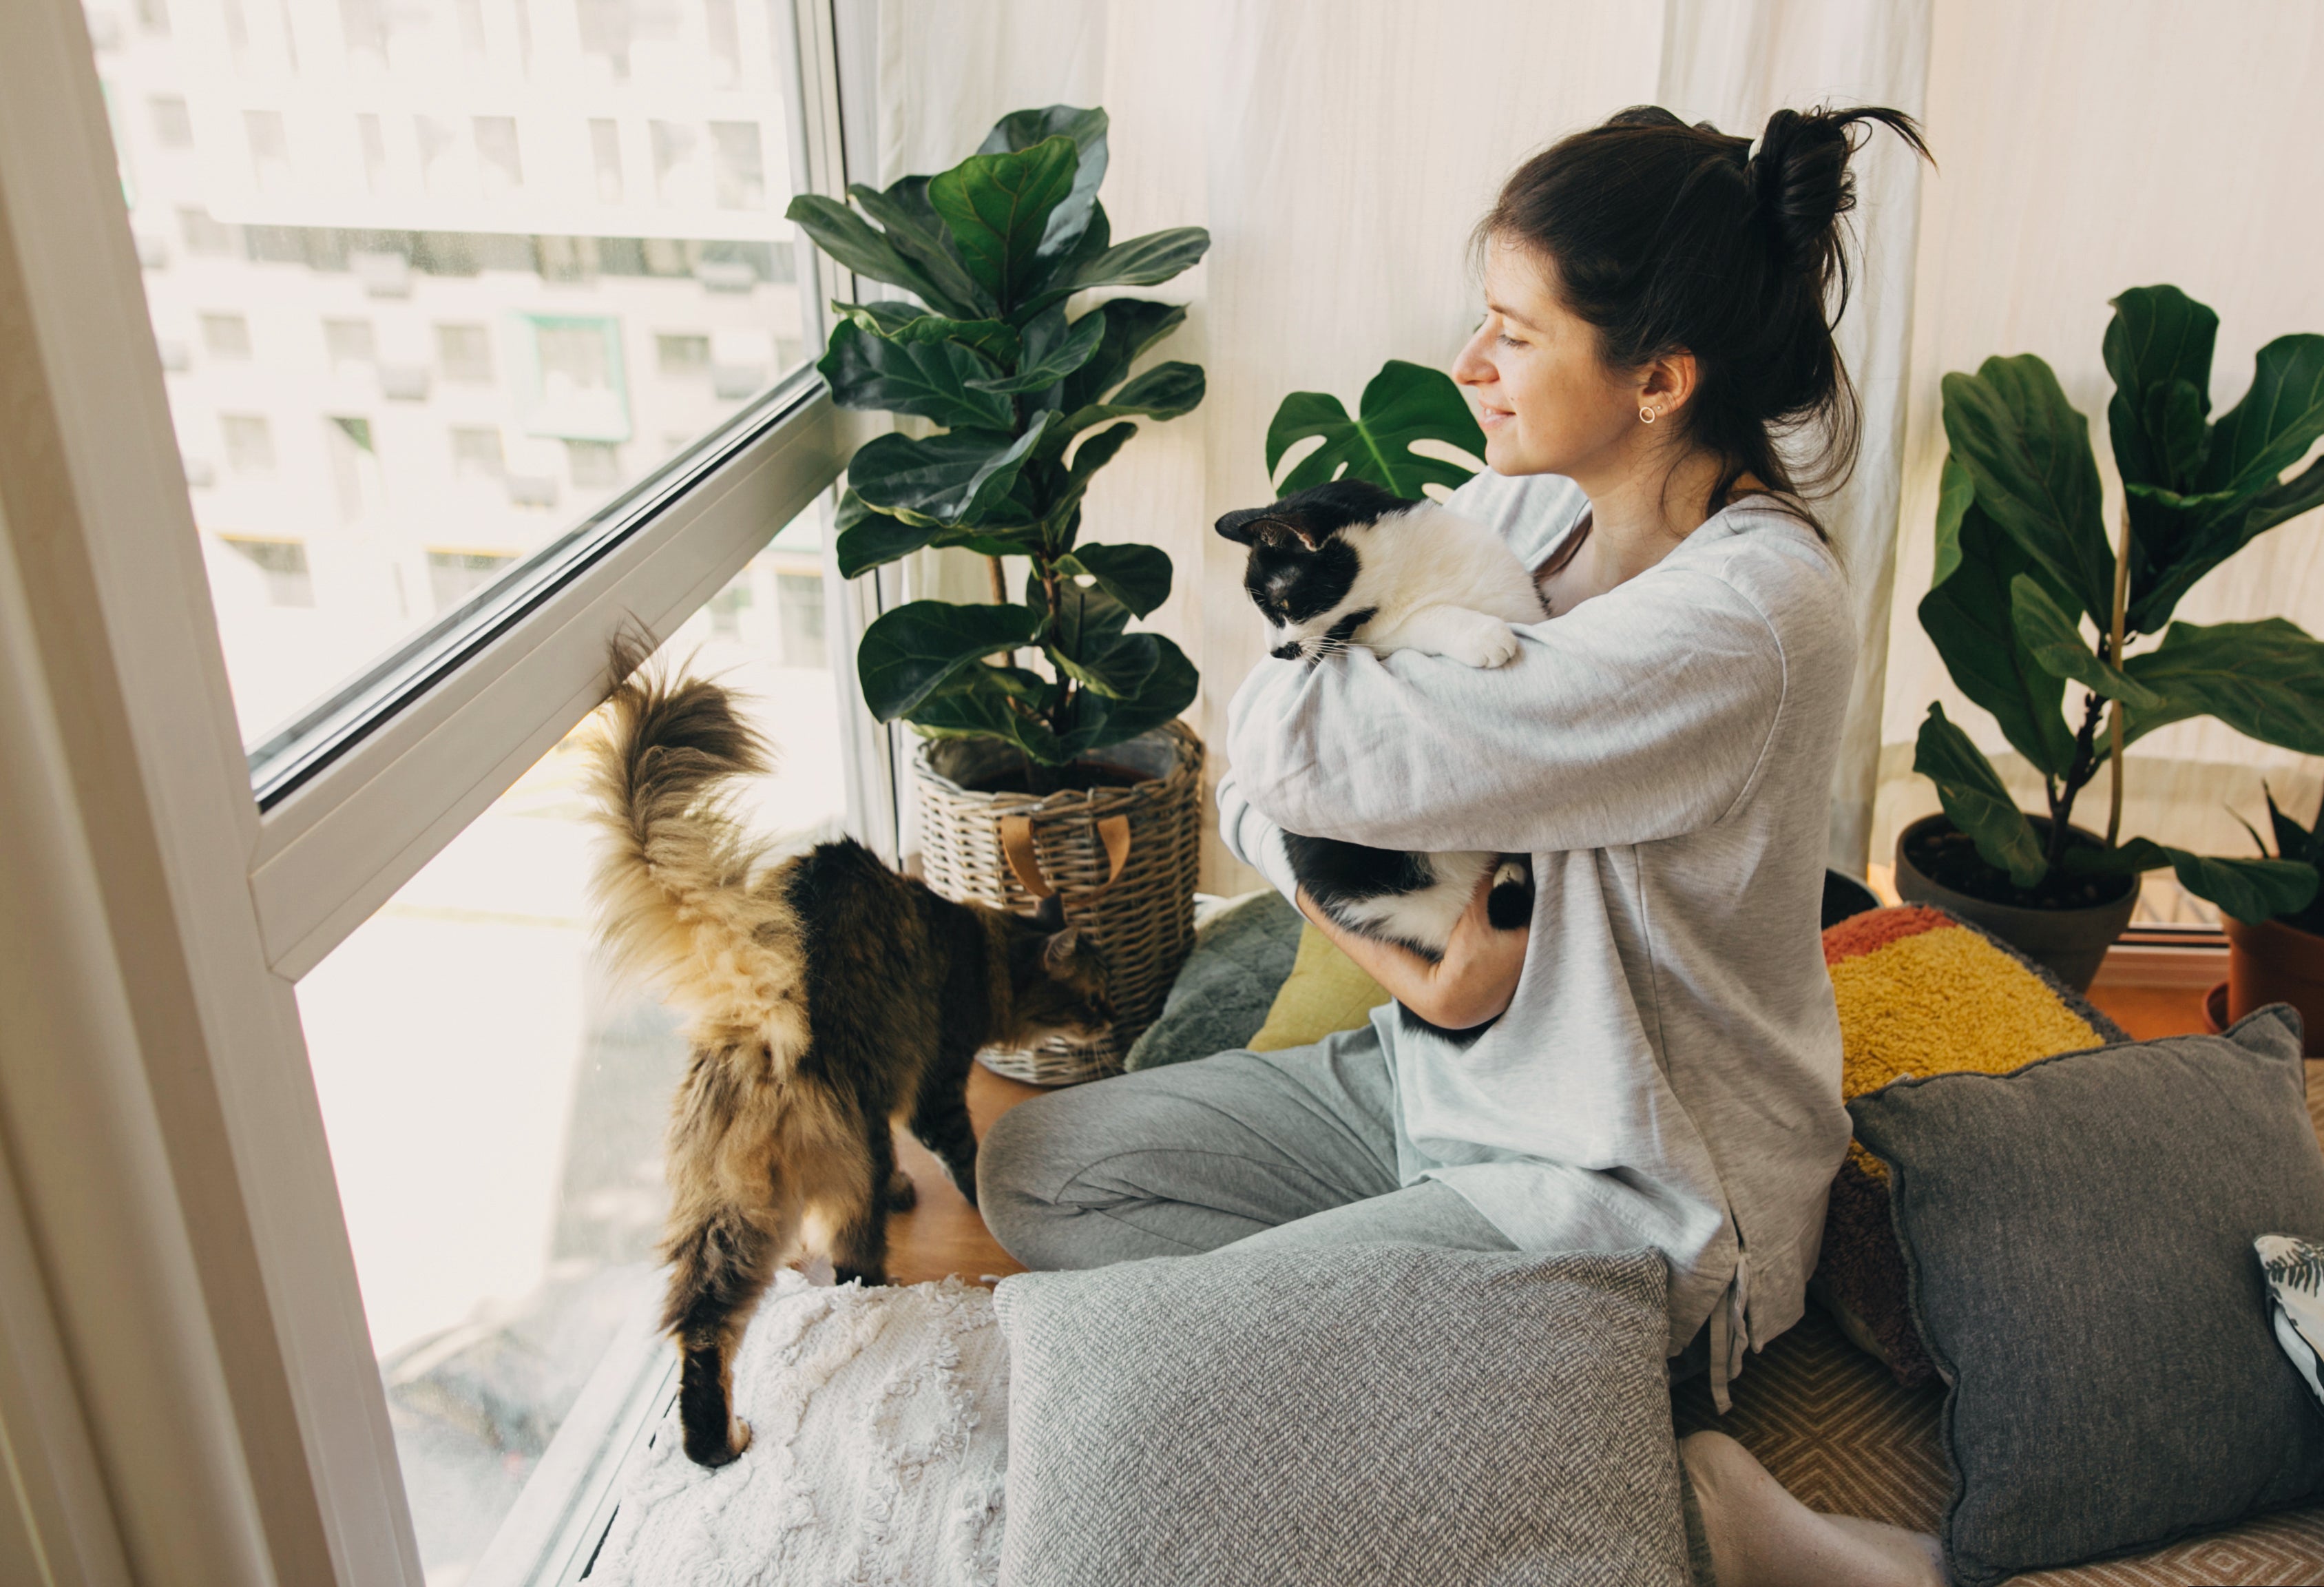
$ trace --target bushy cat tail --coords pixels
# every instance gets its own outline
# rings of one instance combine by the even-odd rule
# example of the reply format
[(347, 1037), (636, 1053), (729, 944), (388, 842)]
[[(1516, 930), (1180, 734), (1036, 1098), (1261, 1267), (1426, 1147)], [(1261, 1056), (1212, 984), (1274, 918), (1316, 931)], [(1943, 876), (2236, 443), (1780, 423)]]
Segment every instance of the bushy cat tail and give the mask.
[(609, 662), (613, 680), (588, 775), (603, 839), (593, 885), (600, 937), (617, 970), (653, 982), (694, 1020), (697, 1040), (715, 1029), (757, 1030), (779, 1048), (804, 1045), (802, 938), (795, 915), (779, 888), (756, 886), (763, 851), (740, 829), (721, 794), (733, 779), (766, 772), (773, 762), (770, 746), (738, 714), (729, 692), (715, 682), (642, 668), (643, 644), (625, 635), (614, 642)]

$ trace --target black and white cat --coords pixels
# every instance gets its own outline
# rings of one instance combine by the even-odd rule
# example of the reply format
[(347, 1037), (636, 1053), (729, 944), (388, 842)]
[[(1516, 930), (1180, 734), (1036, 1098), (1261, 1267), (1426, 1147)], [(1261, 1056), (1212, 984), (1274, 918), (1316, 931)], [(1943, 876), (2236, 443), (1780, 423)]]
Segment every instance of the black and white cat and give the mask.
[[(1219, 534), (1250, 548), (1244, 586), (1269, 623), (1272, 656), (1310, 664), (1359, 644), (1378, 653), (1414, 649), (1482, 668), (1504, 666), (1518, 650), (1511, 625), (1539, 622), (1546, 614), (1532, 577), (1519, 558), (1491, 531), (1430, 502), (1405, 499), (1364, 481), (1339, 480), (1296, 494), (1268, 506), (1229, 513), (1215, 525)], [(1534, 902), (1531, 870), (1525, 857), (1479, 851), (1436, 853), (1387, 851), (1345, 842), (1286, 834), (1291, 865), (1305, 892), (1331, 919), (1352, 933), (1407, 948), (1433, 964), (1440, 959), (1481, 877), (1493, 873), (1488, 918), (1499, 930), (1528, 925)]]

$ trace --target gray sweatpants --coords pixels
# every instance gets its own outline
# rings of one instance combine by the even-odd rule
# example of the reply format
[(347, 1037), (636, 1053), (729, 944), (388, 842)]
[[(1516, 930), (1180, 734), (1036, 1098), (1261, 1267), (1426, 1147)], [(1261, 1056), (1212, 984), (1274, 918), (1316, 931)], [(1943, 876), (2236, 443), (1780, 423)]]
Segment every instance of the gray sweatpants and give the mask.
[(1458, 1193), (1433, 1180), (1401, 1187), (1396, 1167), (1392, 1085), (1385, 1056), (1369, 1027), (1309, 1047), (1268, 1053), (1238, 1051), (1071, 1088), (1023, 1103), (998, 1121), (979, 1149), (979, 1204), (994, 1237), (1019, 1260), (1034, 1269), (1083, 1269), (1147, 1257), (1198, 1253), (1239, 1241), (1310, 1244), (1373, 1241), (1409, 1241), (1455, 1250), (1509, 1250), (1514, 1245)]

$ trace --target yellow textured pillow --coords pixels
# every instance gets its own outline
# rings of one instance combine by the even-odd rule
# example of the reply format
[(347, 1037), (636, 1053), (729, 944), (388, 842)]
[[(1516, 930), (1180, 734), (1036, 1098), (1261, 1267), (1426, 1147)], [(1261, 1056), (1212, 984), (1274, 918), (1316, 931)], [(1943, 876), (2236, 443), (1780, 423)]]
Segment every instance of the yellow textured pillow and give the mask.
[(1251, 1051), (1271, 1051), (1314, 1044), (1332, 1033), (1354, 1029), (1367, 1023), (1371, 1010), (1390, 1001), (1390, 995), (1312, 924), (1303, 925), (1293, 971), (1280, 989), (1260, 1029), (1248, 1044)]

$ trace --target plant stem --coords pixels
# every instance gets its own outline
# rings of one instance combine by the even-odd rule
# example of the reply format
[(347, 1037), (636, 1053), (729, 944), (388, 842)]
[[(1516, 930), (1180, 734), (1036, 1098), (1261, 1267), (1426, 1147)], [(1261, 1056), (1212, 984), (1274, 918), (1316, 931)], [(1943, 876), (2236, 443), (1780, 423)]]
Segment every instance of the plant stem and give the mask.
[(1008, 604), (1008, 598), (1003, 564), (1001, 557), (992, 556), (987, 558), (992, 602), (998, 604)]
[(2096, 693), (2086, 694), (2084, 719), (2076, 734), (2074, 752), (2060, 785), (2047, 789), (2052, 825), (2045, 848), (2045, 863), (2053, 869), (2063, 861), (2073, 804), (2082, 788), (2094, 777), (2096, 770), (2095, 740), (2097, 724), (2107, 701)]
[[(2115, 571), (2111, 619), (2109, 663), (2119, 669), (2123, 665), (2127, 585), (2132, 539), (2132, 527), (2126, 500)], [(2111, 849), (2117, 844), (2124, 795), (2123, 755), (2125, 733), (2122, 705), (2118, 699), (2112, 704), (2109, 730), (2110, 806), (2105, 844)]]

